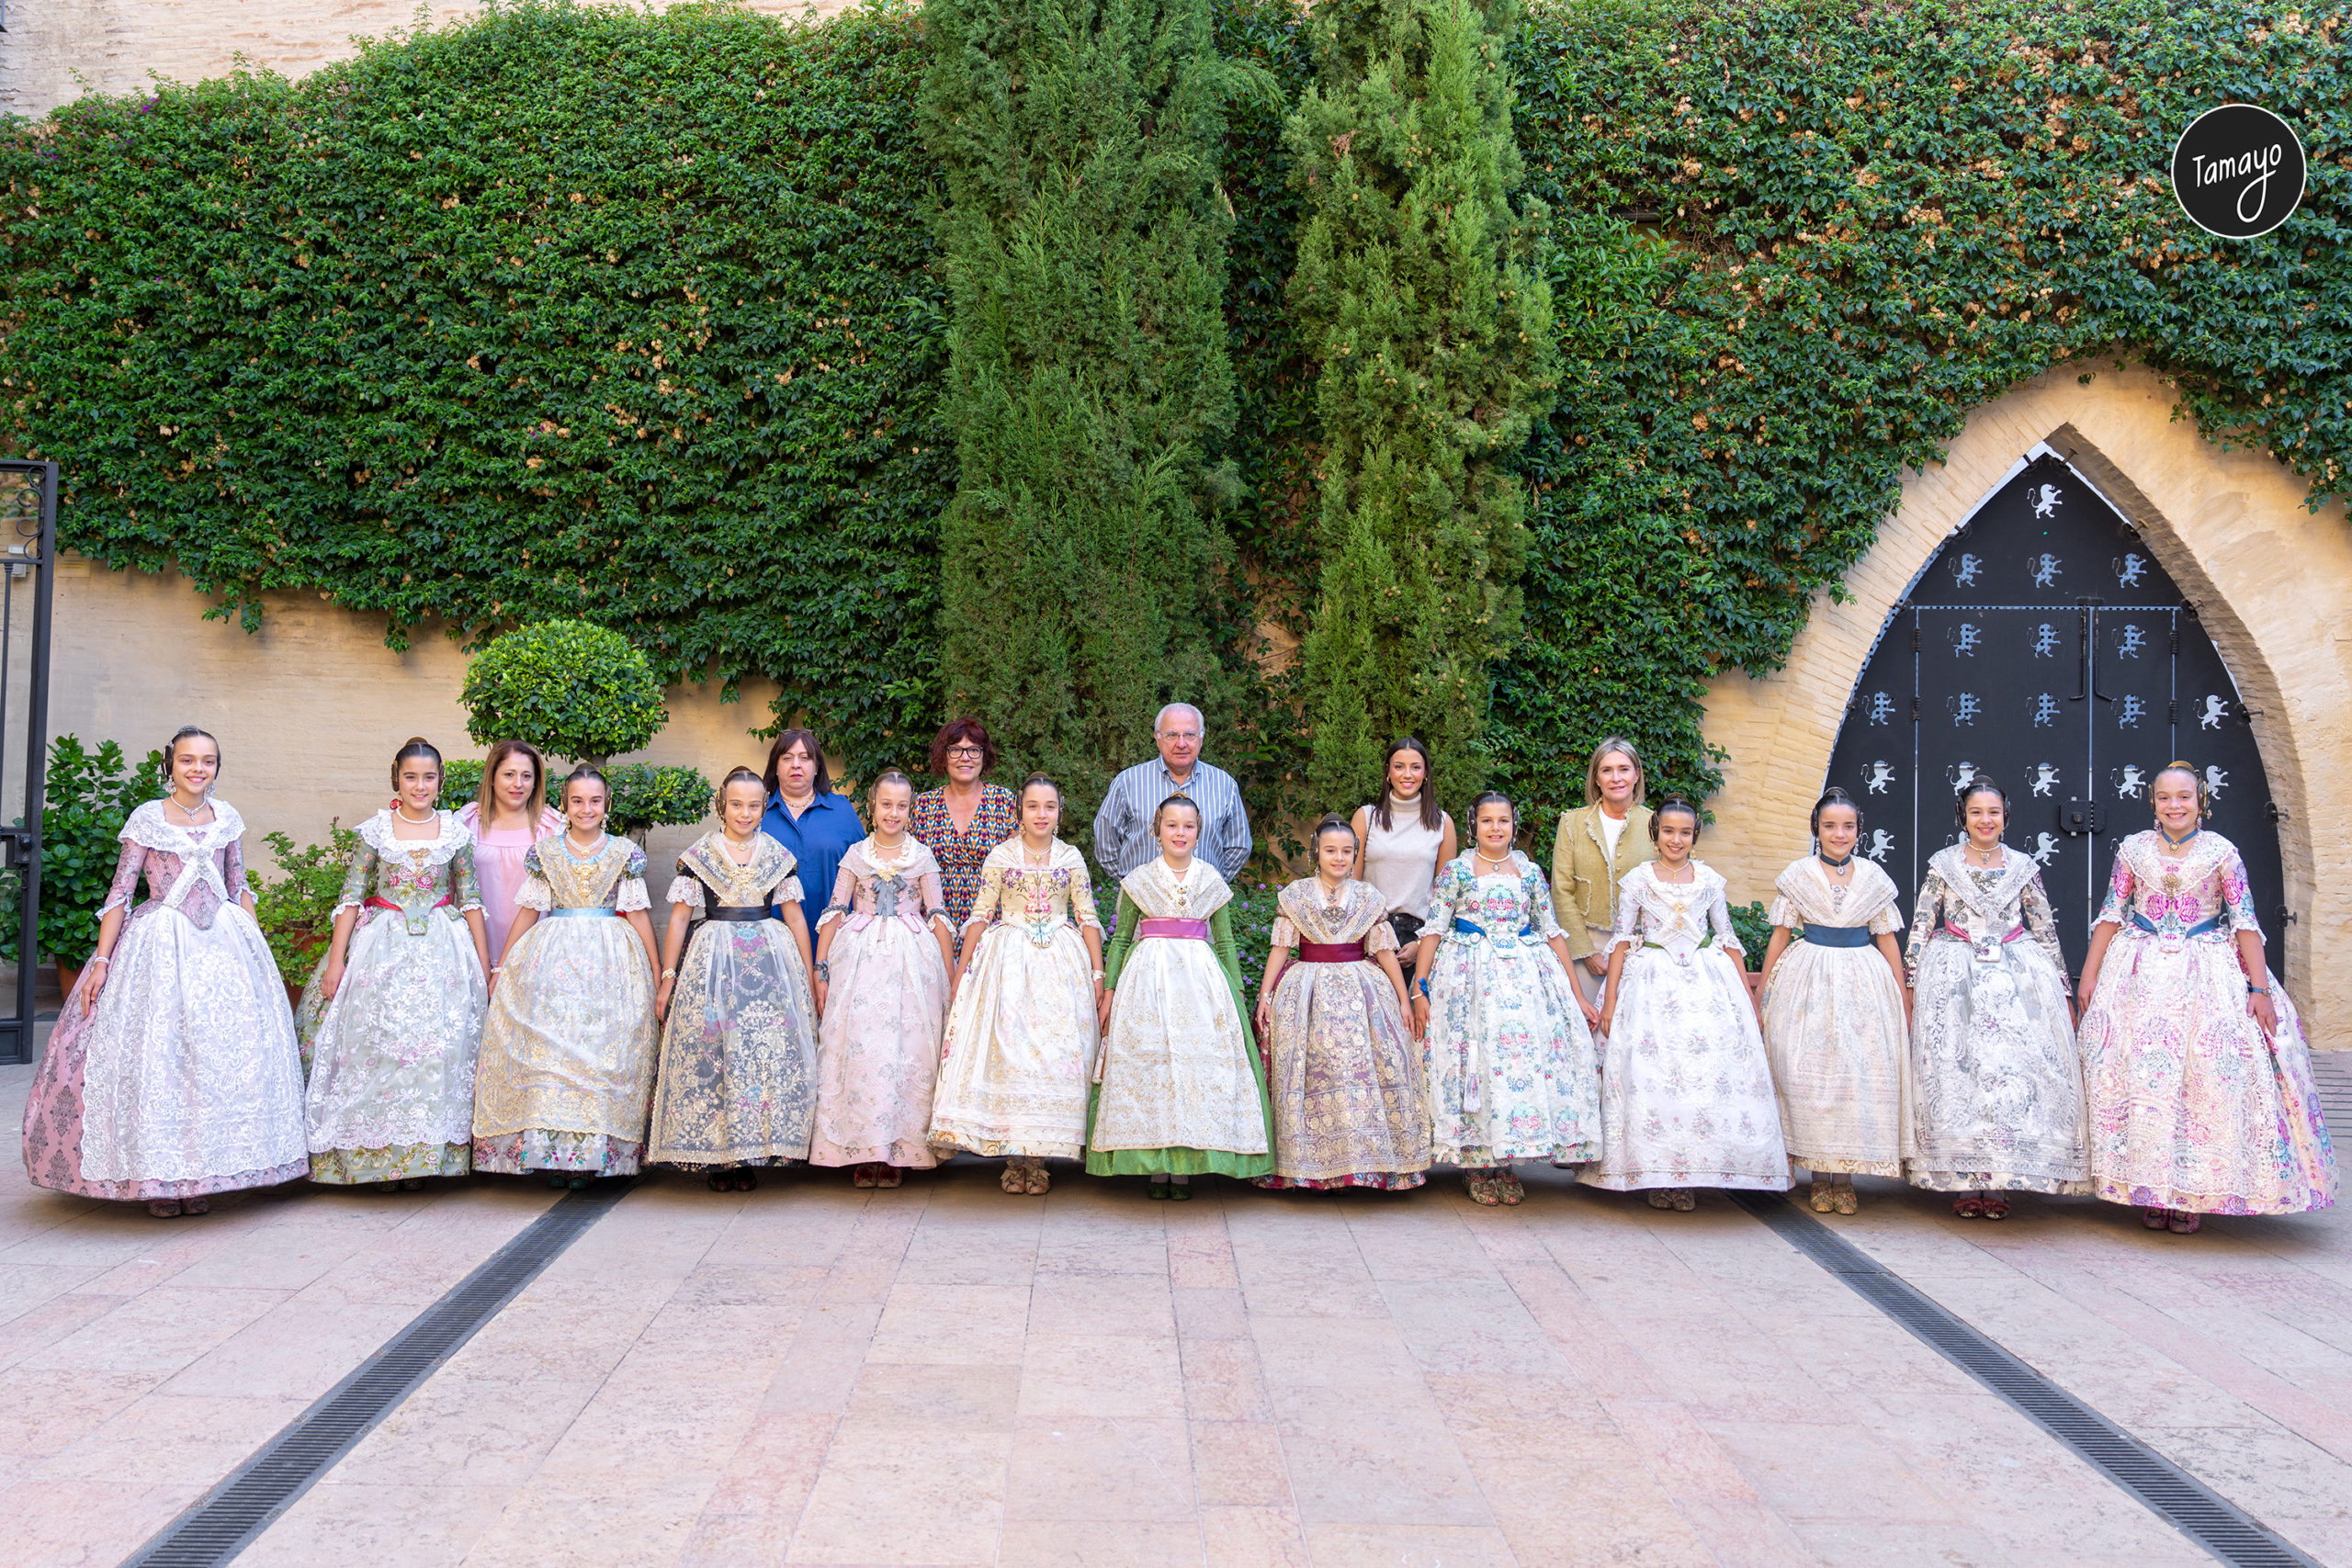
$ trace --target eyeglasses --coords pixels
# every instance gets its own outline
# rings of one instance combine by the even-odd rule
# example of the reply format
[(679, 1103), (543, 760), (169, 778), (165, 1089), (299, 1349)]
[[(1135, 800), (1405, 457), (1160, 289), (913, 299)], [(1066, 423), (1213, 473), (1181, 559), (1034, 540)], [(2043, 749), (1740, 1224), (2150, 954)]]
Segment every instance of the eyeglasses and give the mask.
[(1196, 742), (1201, 739), (1201, 732), (1197, 730), (1164, 730), (1159, 732), (1159, 738), (1170, 741), (1189, 740)]
[(978, 760), (984, 754), (979, 748), (968, 745), (950, 746), (945, 754), (949, 759)]

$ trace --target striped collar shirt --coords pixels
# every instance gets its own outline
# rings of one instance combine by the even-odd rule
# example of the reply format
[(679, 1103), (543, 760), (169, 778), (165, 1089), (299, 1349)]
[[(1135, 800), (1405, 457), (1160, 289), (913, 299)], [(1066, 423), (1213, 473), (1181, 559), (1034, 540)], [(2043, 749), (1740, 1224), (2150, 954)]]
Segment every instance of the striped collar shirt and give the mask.
[(1095, 859), (1115, 877), (1122, 878), (1157, 855), (1159, 850), (1151, 836), (1151, 816), (1164, 799), (1179, 794), (1192, 799), (1201, 811), (1204, 830), (1196, 853), (1216, 867), (1228, 882), (1238, 875), (1250, 857), (1254, 841), (1239, 788), (1230, 774), (1204, 761), (1195, 761), (1189, 779), (1179, 784), (1161, 759), (1156, 758), (1123, 771), (1114, 779), (1094, 821)]

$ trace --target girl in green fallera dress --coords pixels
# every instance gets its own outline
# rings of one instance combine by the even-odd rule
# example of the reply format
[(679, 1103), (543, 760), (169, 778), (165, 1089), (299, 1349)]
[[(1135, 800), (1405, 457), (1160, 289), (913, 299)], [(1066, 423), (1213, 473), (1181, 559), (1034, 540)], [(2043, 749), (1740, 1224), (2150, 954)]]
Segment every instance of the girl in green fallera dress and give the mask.
[(1184, 796), (1170, 796), (1154, 814), (1153, 833), (1162, 853), (1122, 879), (1114, 936), (1104, 959), (1106, 1031), (1091, 1107), (1086, 1165), (1091, 1175), (1147, 1174), (1149, 1197), (1190, 1198), (1189, 1177), (1213, 1171), (1247, 1179), (1272, 1172), (1272, 1119), (1261, 1060), (1250, 1033), (1229, 912), (1231, 890), (1215, 868), (1193, 856), (1200, 833), (1199, 809)]

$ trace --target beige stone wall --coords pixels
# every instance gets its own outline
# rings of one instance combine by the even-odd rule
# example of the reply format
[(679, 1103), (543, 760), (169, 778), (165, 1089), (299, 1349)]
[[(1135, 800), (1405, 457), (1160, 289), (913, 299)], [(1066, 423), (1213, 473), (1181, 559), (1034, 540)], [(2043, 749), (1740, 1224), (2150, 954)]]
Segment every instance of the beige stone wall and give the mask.
[[(50, 732), (76, 734), (90, 745), (110, 738), (138, 756), (159, 745), (182, 723), (199, 723), (220, 739), (224, 767), (217, 788), (249, 824), (248, 856), (266, 872), (269, 860), (259, 835), (278, 829), (303, 844), (324, 840), (330, 818), (352, 824), (387, 803), (390, 757), (410, 735), (423, 735), (453, 758), (484, 754), (468, 740), (458, 697), (466, 660), (449, 637), (426, 629), (399, 654), (383, 646), (384, 618), (340, 610), (315, 594), (271, 594), (259, 633), (201, 618), (210, 604), (177, 578), (113, 572), (71, 560), (61, 568), (56, 602)], [(738, 703), (722, 703), (716, 683), (672, 691), (669, 726), (649, 750), (622, 760), (695, 765), (714, 780), (738, 762), (758, 766), (766, 748), (747, 732), (768, 722), (773, 686), (747, 684)], [(701, 829), (656, 829), (648, 846), (658, 867)], [(0, 784), (13, 802), (22, 783)]]
[[(229, 74), (240, 62), (295, 78), (357, 52), (355, 38), (379, 38), (413, 28), (421, 16), (437, 24), (478, 14), (480, 5), (413, 0), (7, 0), (6, 34), (0, 36), (0, 111), (39, 117), (88, 91), (119, 94), (144, 87), (153, 75), (189, 82)], [(846, 8), (847, 0), (747, 0), (752, 9), (781, 16), (830, 16)]]
[(2141, 367), (2117, 371), (2105, 363), (2059, 367), (1976, 410), (1940, 465), (1905, 476), (1899, 508), (1845, 581), (1856, 602), (1838, 605), (1821, 593), (1783, 671), (1760, 679), (1730, 673), (1714, 682), (1708, 699), (1707, 739), (1730, 751), (1705, 857), (1730, 879), (1735, 902), (1764, 896), (1779, 868), (1808, 848), (1807, 815), (1823, 784), (1845, 707), (1878, 629), (1937, 547), (2035, 444), (2046, 442), (2086, 476), (2140, 527), (2152, 552), (2199, 612), (2249, 710), (2274, 798), (2290, 813), (2280, 833), (2287, 902), (2300, 917), (2287, 932), (2290, 992), (2309, 1021), (2314, 1046), (2352, 1048), (2352, 840), (2314, 825), (2345, 822), (2352, 804), (2352, 548), (2343, 507), (2306, 511), (2304, 482), (2263, 452), (2222, 450), (2171, 414), (2178, 396), (2162, 378)]

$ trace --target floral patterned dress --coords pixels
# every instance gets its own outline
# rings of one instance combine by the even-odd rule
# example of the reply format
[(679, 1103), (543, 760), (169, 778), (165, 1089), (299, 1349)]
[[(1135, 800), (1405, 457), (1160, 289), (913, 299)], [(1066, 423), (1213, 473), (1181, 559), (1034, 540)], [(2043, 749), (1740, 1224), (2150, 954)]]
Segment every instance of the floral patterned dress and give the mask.
[(332, 1001), (321, 996), (323, 957), (310, 979), (295, 1018), (308, 1078), (306, 1105), (311, 1179), (324, 1183), (351, 1184), (466, 1174), (469, 1169), (476, 1061), (487, 1004), (487, 981), (464, 913), (481, 908), (471, 835), (454, 813), (438, 813), (438, 835), (433, 840), (400, 840), (390, 809), (363, 822), (335, 914), (349, 907), (360, 912), (347, 942), (344, 975)]
[[(187, 828), (165, 821), (162, 801), (146, 802), (132, 812), (119, 834), (123, 846), (103, 913), (131, 902), (143, 874), (150, 896), (125, 917), (108, 965), (88, 965), (62, 1007), (30, 1085), (24, 1120), (24, 1159), (35, 1185), (90, 1198), (148, 1201), (195, 1197), (294, 1180), (308, 1172), (300, 1059), (284, 986), (257, 924), (236, 899), (245, 889), (242, 819), (231, 806), (215, 799), (211, 823)], [(100, 972), (107, 976), (94, 1013), (84, 1019), (85, 993)]]
[[(1901, 987), (1874, 938), (1902, 930), (1897, 886), (1876, 863), (1857, 856), (1847, 886), (1833, 883), (1818, 857), (1808, 855), (1788, 866), (1776, 881), (1770, 923), (1804, 932), (1784, 948), (1762, 999), (1763, 1032), (1791, 1160), (1813, 1172), (1901, 1177), (1903, 1113), (1908, 1032)], [(1838, 932), (1860, 932), (1874, 940), (1861, 946), (1832, 944)]]
[(1272, 1172), (1271, 1112), (1259, 1055), (1252, 1045), (1230, 921), (1231, 889), (1215, 868), (1197, 858), (1180, 872), (1158, 856), (1123, 878), (1113, 942), (1105, 955), (1106, 978), (1114, 990), (1091, 1111), (1086, 1160), (1089, 1174), (1220, 1174), (1250, 1179)]
[(992, 1156), (1077, 1158), (1084, 1152), (1089, 1083), (1099, 1043), (1092, 963), (1080, 928), (1101, 930), (1083, 859), (1075, 848), (1057, 840), (1044, 865), (1029, 864), (1022, 842), (1013, 838), (988, 854), (969, 918), (986, 927), (970, 939), (978, 944), (955, 999), (934, 1100), (930, 1138), (935, 1147)]
[(2267, 1041), (2248, 1011), (2247, 984), (2235, 950), (2237, 932), (2260, 933), (2239, 852), (2218, 833), (2199, 832), (2180, 859), (2166, 859), (2154, 830), (2133, 834), (2120, 848), (2098, 922), (2118, 925), (2079, 1030), (2090, 1125), (2089, 1173), (2096, 1196), (2113, 1202), (2226, 1214), (2278, 1214), (2319, 1210), (2335, 1201), (2335, 1170), (2299, 1017), (2275, 976), (2266, 975), (2278, 1028)]
[(1988, 868), (1969, 865), (1961, 846), (1952, 844), (1935, 854), (1917, 901), (1905, 960), (1915, 996), (1909, 1053), (1910, 1098), (1904, 1126), (1905, 1175), (1913, 1185), (1938, 1191), (2003, 1190), (2077, 1193), (2086, 1190), (2086, 1156), (2081, 1074), (2067, 998), (2063, 952), (2034, 860), (2005, 845), (2000, 864)]
[(1790, 1185), (1788, 1160), (1770, 1066), (1744, 978), (1743, 953), (1730, 919), (1724, 878), (1702, 863), (1692, 861), (1693, 879), (1680, 885), (1661, 880), (1658, 862), (1644, 863), (1621, 879), (1613, 946), (1629, 949), (1621, 972), (1616, 1008), (1603, 1049), (1600, 1094), (1604, 1145), (1600, 1160), (1579, 1174), (1580, 1181), (1614, 1190), (1696, 1187), (1782, 1191)]
[(832, 1167), (876, 1163), (926, 1169), (939, 1163), (929, 1138), (950, 980), (933, 928), (945, 925), (936, 862), (925, 845), (909, 836), (897, 855), (885, 858), (869, 836), (845, 852), (820, 925), (840, 924), (827, 954), (831, 978), (818, 1036), (818, 1087), (809, 1162)]
[(810, 1143), (817, 1082), (814, 997), (799, 946), (772, 908), (803, 898), (793, 855), (772, 837), (755, 833), (752, 863), (738, 865), (716, 831), (698, 840), (681, 855), (667, 900), (704, 915), (712, 907), (757, 909), (769, 919), (699, 920), (680, 960), (662, 1043), (648, 1159), (691, 1169), (787, 1165), (807, 1157)]
[(539, 911), (540, 919), (513, 942), (492, 997), (479, 1064), (473, 1134), (476, 1169), (501, 1172), (545, 1170), (582, 1175), (628, 1175), (641, 1167), (657, 1051), (650, 968), (639, 937), (619, 914), (648, 909), (644, 852), (626, 839), (606, 836), (594, 852), (582, 856), (559, 833), (542, 840), (528, 852), (517, 906)]
[(1427, 928), (1442, 937), (1429, 978), (1430, 1016), (1422, 1049), (1433, 1158), (1481, 1169), (1526, 1158), (1567, 1165), (1593, 1160), (1602, 1150), (1594, 1042), (1568, 976), (1548, 942), (1560, 933), (1547, 881), (1526, 856), (1513, 851), (1503, 871), (1481, 874), (1473, 851), (1448, 863), (1438, 874)]
[(981, 889), (985, 868), (993, 851), (1018, 833), (1018, 804), (1014, 793), (997, 784), (983, 784), (979, 802), (968, 829), (957, 831), (942, 788), (924, 792), (914, 798), (910, 832), (931, 851), (939, 868), (944, 906), (955, 934), (957, 953)]
[[(1283, 888), (1270, 945), (1300, 952), (1280, 976), (1271, 1010), (1268, 1075), (1275, 1133), (1275, 1171), (1258, 1182), (1265, 1187), (1407, 1189), (1422, 1185), (1430, 1160), (1430, 1134), (1419, 1054), (1390, 979), (1370, 955), (1396, 950), (1396, 934), (1386, 917), (1389, 899), (1377, 886), (1363, 881), (1345, 881), (1332, 902), (1319, 879), (1309, 876)], [(1351, 961), (1334, 950), (1314, 954), (1311, 949), (1360, 951)]]

